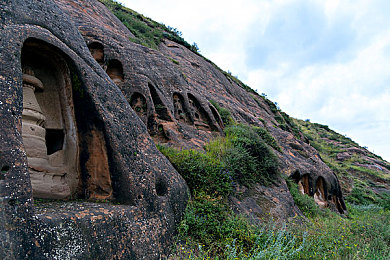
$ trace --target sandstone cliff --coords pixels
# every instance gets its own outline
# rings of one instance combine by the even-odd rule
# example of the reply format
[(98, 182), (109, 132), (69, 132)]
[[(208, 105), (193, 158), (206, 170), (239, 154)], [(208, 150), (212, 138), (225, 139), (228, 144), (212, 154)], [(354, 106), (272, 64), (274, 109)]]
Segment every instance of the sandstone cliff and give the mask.
[[(340, 184), (333, 167), (329, 168), (305, 134), (304, 124), (297, 123), (263, 96), (259, 95), (200, 55), (173, 31), (148, 19), (109, 1), (103, 1), (118, 17), (97, 0), (55, 0), (37, 1), (5, 0), (0, 3), (1, 30), (0, 49), (0, 117), (2, 121), (0, 133), (2, 144), (0, 151), (1, 174), (0, 179), (0, 258), (18, 259), (25, 258), (43, 259), (50, 258), (96, 258), (157, 259), (168, 255), (172, 240), (190, 194), (184, 180), (171, 164), (157, 149), (155, 143), (167, 146), (202, 150), (207, 142), (223, 134), (225, 126), (219, 108), (227, 109), (236, 123), (264, 128), (278, 143), (269, 147), (278, 158), (280, 174), (297, 182), (304, 193), (314, 197), (319, 204), (344, 214), (346, 209)], [(278, 177), (269, 185), (258, 183), (249, 187), (237, 184), (229, 199), (231, 208), (255, 221), (261, 221), (266, 214), (285, 222), (302, 213), (295, 205), (284, 178)], [(146, 39), (128, 24), (125, 20), (130, 18), (152, 31)], [(341, 161), (361, 152), (346, 147), (337, 156)], [(375, 158), (369, 161), (377, 165), (388, 169), (387, 163)], [(41, 198), (54, 200), (39, 203)], [(352, 189), (343, 187), (347, 193)], [(343, 184), (349, 182), (342, 177)]]

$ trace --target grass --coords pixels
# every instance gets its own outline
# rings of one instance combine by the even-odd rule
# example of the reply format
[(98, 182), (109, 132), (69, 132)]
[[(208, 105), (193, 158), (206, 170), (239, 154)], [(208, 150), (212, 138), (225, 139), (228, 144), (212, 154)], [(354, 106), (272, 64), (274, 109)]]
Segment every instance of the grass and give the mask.
[(175, 28), (170, 27), (160, 23), (155, 22), (151, 19), (140, 14), (131, 9), (125, 7), (121, 4), (115, 1), (111, 0), (98, 0), (101, 2), (129, 29), (136, 38), (130, 38), (130, 40), (134, 42), (156, 50), (158, 50), (158, 46), (164, 39), (168, 39), (180, 44), (184, 46), (197, 54), (199, 50), (195, 42), (192, 46), (181, 37), (181, 32)]
[(225, 128), (226, 137), (221, 137), (214, 140), (205, 146), (205, 151), (189, 150), (179, 150), (160, 145), (158, 147), (162, 153), (166, 156), (186, 181), (192, 191), (204, 192), (210, 195), (214, 193), (218, 195), (225, 196), (230, 193), (233, 181), (249, 186), (259, 182), (268, 185), (273, 182), (278, 180), (279, 176), (278, 167), (278, 160), (266, 143), (257, 133), (255, 128), (243, 125), (233, 125)]
[(222, 206), (219, 201), (205, 202), (199, 201), (190, 203), (185, 214), (185, 218), (180, 226), (178, 240), (173, 253), (177, 258), (184, 259), (390, 259), (390, 212), (382, 207), (372, 205), (363, 206), (347, 205), (350, 213), (348, 218), (343, 218), (334, 213), (323, 216), (309, 217), (308, 221), (303, 225), (294, 224), (278, 226), (270, 225), (251, 225), (244, 219), (236, 216)]
[[(389, 177), (380, 171), (375, 170), (361, 166), (362, 165), (370, 164), (369, 157), (381, 160), (380, 157), (376, 156), (360, 146), (349, 138), (339, 134), (328, 127), (328, 126), (316, 123), (312, 123), (308, 120), (304, 121), (300, 120), (294, 120), (295, 124), (298, 125), (300, 130), (310, 143), (319, 153), (322, 159), (338, 176), (340, 180), (344, 180), (347, 182), (352, 182), (353, 187), (352, 187), (351, 191), (346, 193), (346, 200), (351, 203), (363, 205), (374, 204), (378, 205), (382, 202), (382, 198), (385, 194), (378, 193), (373, 191), (375, 187), (379, 187), (375, 179), (389, 179)], [(342, 161), (337, 160), (337, 154), (341, 153), (352, 147), (357, 148), (365, 152), (366, 155), (358, 154), (354, 154), (349, 158)], [(382, 162), (386, 165), (386, 162)]]

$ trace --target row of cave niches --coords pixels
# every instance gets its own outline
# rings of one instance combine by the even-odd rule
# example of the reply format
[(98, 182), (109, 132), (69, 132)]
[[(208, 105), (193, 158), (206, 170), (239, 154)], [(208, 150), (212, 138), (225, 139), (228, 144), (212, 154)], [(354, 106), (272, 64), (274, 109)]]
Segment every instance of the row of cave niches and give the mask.
[(309, 174), (305, 174), (301, 177), (298, 170), (290, 177), (298, 184), (298, 188), (300, 193), (308, 195), (314, 198), (315, 202), (319, 205), (320, 208), (324, 208), (329, 207), (329, 203), (331, 202), (342, 215), (346, 209), (345, 204), (341, 196), (337, 196), (336, 194), (333, 194), (329, 191), (327, 183), (323, 177), (319, 176), (315, 181), (315, 184)]
[[(104, 123), (101, 119), (90, 96), (74, 88), (73, 78), (81, 79), (77, 73), (75, 63), (60, 49), (44, 41), (29, 37), (23, 44), (21, 55), (21, 62), (23, 97), (22, 124), (22, 136), (24, 148), (27, 156), (28, 170), (34, 198), (54, 200), (67, 200), (78, 199), (96, 201), (116, 201), (132, 205), (138, 204), (136, 199), (126, 199), (119, 191), (120, 183), (126, 182), (121, 175), (113, 170), (114, 161), (109, 151), (111, 146), (106, 140)], [(155, 175), (155, 195), (166, 196), (168, 189), (166, 181), (160, 176)], [(10, 173), (11, 166), (2, 161), (0, 176), (0, 183), (12, 179)], [(117, 76), (118, 70), (109, 67), (108, 72), (114, 71)], [(131, 194), (133, 198), (139, 198), (141, 194)]]
[[(223, 128), (223, 124), (220, 116), (216, 109), (209, 102), (208, 105), (212, 115), (210, 115), (193, 94), (189, 93), (183, 95), (177, 92), (171, 96), (174, 110), (172, 115), (161, 97), (157, 88), (152, 83), (148, 83), (148, 93), (133, 92), (129, 100), (129, 103), (138, 116), (146, 125), (151, 136), (157, 137), (159, 142), (166, 142), (170, 140), (169, 123), (174, 121), (174, 119), (178, 122), (193, 126), (200, 130), (209, 131), (217, 131)], [(92, 56), (103, 68), (114, 83), (120, 86), (124, 80), (123, 67), (121, 62), (116, 59), (112, 59), (105, 62), (104, 47), (100, 42), (91, 42), (88, 46)], [(212, 117), (214, 119), (218, 127), (213, 122)]]
[[(179, 93), (175, 93), (172, 95), (173, 111), (173, 117), (159, 96), (155, 88), (152, 84), (148, 84), (152, 101), (153, 103), (149, 105), (145, 96), (139, 92), (135, 92), (131, 95), (130, 102), (131, 107), (136, 112), (138, 116), (146, 125), (151, 136), (157, 136), (159, 142), (165, 142), (170, 140), (169, 130), (165, 128), (170, 128), (170, 122), (174, 121), (172, 117), (178, 122), (195, 127), (199, 130), (208, 131), (218, 131), (218, 128), (214, 125), (210, 115), (206, 111), (195, 96), (190, 93), (183, 95)], [(224, 127), (217, 111), (210, 103), (209, 107), (215, 120), (221, 129)]]

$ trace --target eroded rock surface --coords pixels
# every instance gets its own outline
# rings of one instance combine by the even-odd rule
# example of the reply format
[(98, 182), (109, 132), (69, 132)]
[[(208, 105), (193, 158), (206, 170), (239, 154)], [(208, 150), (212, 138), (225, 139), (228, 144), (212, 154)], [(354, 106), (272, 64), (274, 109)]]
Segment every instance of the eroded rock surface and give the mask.
[[(201, 149), (206, 142), (222, 134), (224, 125), (211, 100), (228, 109), (237, 122), (266, 128), (282, 148), (274, 151), (280, 161), (280, 170), (298, 182), (302, 191), (314, 197), (322, 207), (332, 205), (342, 213), (345, 209), (341, 190), (336, 176), (323, 162), (315, 149), (308, 144), (304, 138), (296, 137), (276, 120), (281, 114), (272, 110), (267, 102), (259, 96), (248, 92), (205, 59), (177, 43), (167, 40), (160, 44), (159, 52), (134, 43), (128, 39), (135, 36), (97, 0), (7, 0), (0, 3), (1, 24), (0, 59), (0, 116), (2, 120), (0, 127), (0, 162), (1, 166), (0, 185), (0, 258), (86, 258), (160, 259), (168, 254), (176, 226), (179, 222), (189, 196), (186, 184), (165, 157), (158, 152), (154, 143), (164, 143), (170, 146)], [(236, 192), (230, 199), (232, 208), (247, 215), (254, 221), (261, 221), (267, 216), (285, 221), (301, 214), (295, 205), (284, 180), (280, 180), (270, 188), (259, 184), (251, 188), (237, 187)], [(36, 149), (28, 150), (34, 142), (25, 137), (27, 109), (34, 111), (32, 125), (42, 133), (29, 135), (41, 140)], [(105, 200), (107, 203), (73, 202), (57, 202), (33, 206), (33, 198), (77, 198), (83, 200)], [(34, 85), (23, 98), (24, 83)], [(34, 108), (23, 103), (33, 100), (35, 95)], [(40, 158), (39, 165), (35, 167), (33, 158)], [(22, 73), (26, 65), (33, 71)]]

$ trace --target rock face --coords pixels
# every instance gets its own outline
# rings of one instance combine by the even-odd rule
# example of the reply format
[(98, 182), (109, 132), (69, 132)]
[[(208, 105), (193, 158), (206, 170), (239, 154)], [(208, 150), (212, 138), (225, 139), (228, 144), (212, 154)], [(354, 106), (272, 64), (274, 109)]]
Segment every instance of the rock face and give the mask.
[[(96, 62), (78, 28), (64, 8), (78, 4), (77, 2), (29, 1), (2, 1), (0, 5), (1, 19), (0, 64), (0, 112), (1, 122), (0, 137), (2, 144), (0, 151), (1, 174), (0, 183), (0, 259), (97, 258), (101, 259), (120, 258), (156, 259), (168, 253), (173, 235), (189, 196), (185, 182), (168, 161), (156, 148), (144, 125), (116, 85), (123, 81), (123, 73), (116, 62), (107, 62), (107, 73), (113, 77), (113, 82), (99, 64), (99, 50), (95, 52)], [(33, 198), (77, 198), (82, 200), (105, 199), (107, 203), (68, 202), (44, 204), (38, 207), (33, 205)], [(106, 18), (117, 22), (115, 17), (103, 8)], [(118, 31), (125, 35), (124, 26), (118, 23)], [(94, 1), (89, 3), (102, 9), (102, 5)], [(108, 203), (112, 199), (116, 204)]]
[[(314, 197), (319, 205), (336, 207), (342, 214), (345, 208), (338, 179), (323, 162), (314, 148), (288, 131), (282, 130), (277, 119), (281, 113), (273, 111), (263, 98), (249, 93), (209, 62), (181, 45), (168, 40), (160, 44), (159, 52), (134, 43), (129, 38), (134, 37), (128, 29), (97, 0), (5, 0), (0, 3), (0, 85), (0, 138), (2, 145), (0, 149), (0, 259), (90, 258), (157, 259), (168, 254), (176, 226), (179, 222), (189, 196), (186, 184), (166, 158), (159, 153), (154, 144), (158, 142), (177, 147), (202, 148), (206, 142), (222, 133), (224, 127), (220, 116), (210, 100), (230, 110), (235, 121), (266, 128), (276, 139), (281, 147), (280, 151), (274, 151), (280, 159), (280, 170), (298, 183), (302, 191)], [(277, 218), (284, 220), (301, 213), (294, 204), (284, 179), (272, 187), (256, 186), (251, 189), (236, 187), (245, 190), (229, 198), (233, 208), (259, 221), (267, 211)], [(33, 198), (81, 199), (77, 202), (33, 203)], [(100, 200), (99, 204), (87, 200)]]

